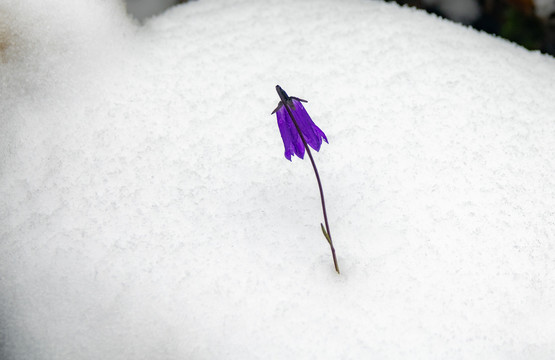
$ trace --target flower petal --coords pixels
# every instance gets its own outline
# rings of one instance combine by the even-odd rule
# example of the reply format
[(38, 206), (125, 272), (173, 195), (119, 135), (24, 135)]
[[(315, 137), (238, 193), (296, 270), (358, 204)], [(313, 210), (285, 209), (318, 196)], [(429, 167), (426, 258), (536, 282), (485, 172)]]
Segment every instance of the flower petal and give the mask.
[(294, 98), (291, 98), (294, 107), (293, 114), (299, 126), (308, 145), (312, 147), (314, 150), (319, 151), (322, 143), (322, 138), (327, 142), (328, 142), (327, 138), (323, 131), (313, 122), (305, 109), (300, 101)]
[(296, 155), (302, 159), (304, 156), (305, 149), (301, 139), (286, 109), (283, 105), (277, 109), (277, 119), (278, 125), (285, 149), (284, 155), (287, 159), (291, 161), (291, 156)]

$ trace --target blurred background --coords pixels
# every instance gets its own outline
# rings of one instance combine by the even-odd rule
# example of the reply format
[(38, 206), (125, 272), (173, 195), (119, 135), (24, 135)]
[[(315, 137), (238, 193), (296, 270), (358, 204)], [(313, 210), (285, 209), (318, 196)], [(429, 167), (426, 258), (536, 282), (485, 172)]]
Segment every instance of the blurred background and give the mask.
[[(555, 56), (555, 0), (384, 0), (390, 2), (395, 2), (399, 4), (419, 8), (446, 18), (504, 38), (521, 45), (531, 50), (538, 50)], [(127, 11), (140, 21), (162, 12), (173, 5), (190, 1), (191, 0), (126, 0)]]

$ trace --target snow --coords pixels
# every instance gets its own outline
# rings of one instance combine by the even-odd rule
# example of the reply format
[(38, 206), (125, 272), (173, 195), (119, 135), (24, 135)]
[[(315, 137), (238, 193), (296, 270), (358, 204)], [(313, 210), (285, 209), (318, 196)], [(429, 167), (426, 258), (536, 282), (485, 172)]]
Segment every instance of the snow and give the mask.
[[(555, 353), (555, 278), (555, 122), (555, 61), (550, 57), (410, 8), (375, 1), (205, 0), (178, 5), (140, 26), (126, 15), (123, 3), (105, 0), (41, 1), (2, 0), (0, 7), (0, 92), (0, 359), (313, 359), (553, 359)], [(337, 275), (319, 225), (322, 219), (317, 185), (308, 160), (285, 161), (275, 117), (270, 115), (277, 102), (276, 83), (291, 95), (309, 100), (305, 107), (330, 140), (315, 156), (323, 182), (330, 226), (342, 273)]]

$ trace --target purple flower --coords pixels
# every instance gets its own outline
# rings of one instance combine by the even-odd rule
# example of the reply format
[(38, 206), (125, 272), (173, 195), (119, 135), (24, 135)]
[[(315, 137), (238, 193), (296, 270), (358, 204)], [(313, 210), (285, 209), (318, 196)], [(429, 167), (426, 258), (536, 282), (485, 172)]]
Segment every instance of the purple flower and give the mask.
[(330, 247), (336, 272), (339, 274), (340, 272), (328, 222), (322, 185), (314, 159), (308, 146), (312, 147), (314, 150), (319, 151), (323, 139), (328, 142), (326, 136), (313, 122), (301, 103), (307, 101), (294, 97), (289, 97), (285, 91), (278, 85), (276, 85), (276, 90), (280, 98), (277, 108), (272, 113), (277, 112), (277, 117), (278, 125), (285, 148), (285, 157), (291, 161), (291, 156), (296, 155), (303, 160), (305, 148), (311, 162), (318, 184), (321, 200), (325, 226), (321, 222), (321, 230)]
[[(291, 155), (297, 155), (300, 159), (304, 159), (305, 147), (299, 133), (301, 132), (307, 144), (318, 152), (322, 143), (322, 139), (328, 143), (327, 137), (321, 129), (317, 127), (308, 114), (301, 102), (308, 102), (305, 100), (294, 97), (289, 97), (281, 87), (275, 86), (281, 99), (277, 107), (272, 113), (277, 113), (277, 121), (281, 136), (284, 143), (285, 151), (284, 156), (291, 161)], [(297, 123), (299, 131), (297, 129), (288, 111), (287, 106)]]

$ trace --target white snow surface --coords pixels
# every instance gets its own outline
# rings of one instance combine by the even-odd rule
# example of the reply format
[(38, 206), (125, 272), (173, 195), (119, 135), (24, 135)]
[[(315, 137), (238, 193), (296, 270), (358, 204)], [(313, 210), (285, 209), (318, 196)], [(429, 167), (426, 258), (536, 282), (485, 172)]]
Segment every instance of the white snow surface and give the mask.
[[(201, 0), (177, 6), (140, 26), (126, 15), (123, 3), (107, 0), (0, 0), (0, 359), (554, 359), (555, 351), (555, 62), (553, 58), (410, 8), (366, 0), (236, 0)], [(323, 182), (331, 229), (342, 273), (335, 274), (328, 245), (320, 231), (322, 216), (317, 185), (308, 159), (286, 161), (275, 117), (269, 114), (277, 104), (276, 83), (291, 95), (307, 99), (306, 109), (330, 139), (315, 156)]]

